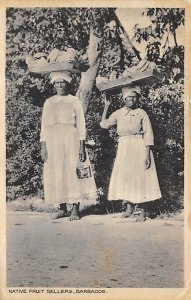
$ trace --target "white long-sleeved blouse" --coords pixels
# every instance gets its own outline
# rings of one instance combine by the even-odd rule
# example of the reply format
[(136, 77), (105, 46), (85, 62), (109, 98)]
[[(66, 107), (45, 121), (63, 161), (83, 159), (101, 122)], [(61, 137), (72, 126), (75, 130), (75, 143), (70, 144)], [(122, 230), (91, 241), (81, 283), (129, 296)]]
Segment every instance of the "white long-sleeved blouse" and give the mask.
[(84, 140), (85, 138), (86, 133), (85, 124), (85, 119), (83, 110), (82, 105), (80, 101), (77, 97), (71, 95), (63, 96), (56, 95), (46, 100), (43, 109), (41, 126), (40, 141), (46, 141), (46, 133), (49, 129), (49, 126), (51, 126), (55, 124), (59, 124), (72, 125), (76, 126), (78, 134), (80, 140)]
[(139, 108), (133, 110), (131, 109), (129, 110), (125, 107), (122, 108), (115, 111), (115, 112), (111, 114), (109, 118), (100, 122), (100, 126), (105, 129), (107, 129), (114, 125), (117, 125), (117, 132), (119, 136), (135, 135), (142, 134), (144, 140), (145, 146), (154, 145), (154, 138), (151, 124), (149, 118), (147, 114), (143, 109)]

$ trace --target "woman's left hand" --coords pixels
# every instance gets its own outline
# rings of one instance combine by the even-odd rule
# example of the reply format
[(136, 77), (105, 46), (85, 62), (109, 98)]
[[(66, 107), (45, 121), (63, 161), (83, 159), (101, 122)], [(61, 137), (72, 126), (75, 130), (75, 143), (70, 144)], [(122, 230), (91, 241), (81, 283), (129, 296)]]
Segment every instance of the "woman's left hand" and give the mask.
[(85, 141), (81, 140), (83, 141), (80, 141), (80, 145), (79, 156), (80, 161), (83, 162), (86, 160), (86, 156), (85, 145)]
[(145, 169), (149, 169), (151, 164), (151, 160), (150, 155), (146, 155), (145, 164)]
[(84, 162), (86, 159), (86, 154), (85, 150), (81, 149), (80, 148), (79, 158), (81, 162)]

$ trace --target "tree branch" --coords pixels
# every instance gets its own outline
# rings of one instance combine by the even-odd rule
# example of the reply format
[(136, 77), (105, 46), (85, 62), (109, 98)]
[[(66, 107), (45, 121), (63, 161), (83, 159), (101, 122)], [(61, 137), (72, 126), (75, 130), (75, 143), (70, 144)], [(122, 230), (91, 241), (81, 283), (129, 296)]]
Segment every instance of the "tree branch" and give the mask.
[(115, 13), (115, 15), (116, 19), (118, 24), (119, 24), (119, 27), (122, 31), (125, 38), (124, 42), (125, 42), (130, 45), (138, 59), (141, 60), (140, 53), (134, 46), (131, 41), (127, 33), (121, 23), (119, 19)]

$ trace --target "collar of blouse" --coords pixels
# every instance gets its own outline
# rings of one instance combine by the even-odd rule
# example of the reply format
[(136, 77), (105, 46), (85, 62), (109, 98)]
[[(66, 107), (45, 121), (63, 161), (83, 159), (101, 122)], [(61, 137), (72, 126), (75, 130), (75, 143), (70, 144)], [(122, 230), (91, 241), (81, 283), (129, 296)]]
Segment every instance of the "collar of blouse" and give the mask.
[(65, 101), (69, 99), (66, 97), (68, 95), (55, 95), (53, 99), (53, 103), (58, 103), (64, 100), (65, 100)]
[(133, 109), (125, 107), (125, 115), (124, 113), (125, 116), (129, 115), (130, 116), (134, 116), (139, 114), (139, 108)]

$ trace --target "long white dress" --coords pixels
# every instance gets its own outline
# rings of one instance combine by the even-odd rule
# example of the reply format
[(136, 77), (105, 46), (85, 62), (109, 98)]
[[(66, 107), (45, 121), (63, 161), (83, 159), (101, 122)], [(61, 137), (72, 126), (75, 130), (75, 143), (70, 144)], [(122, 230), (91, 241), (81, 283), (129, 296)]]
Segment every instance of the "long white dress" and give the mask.
[(161, 194), (154, 160), (153, 155), (151, 150), (151, 165), (149, 169), (145, 169), (146, 146), (154, 145), (154, 139), (151, 124), (147, 113), (142, 109), (138, 108), (133, 110), (128, 110), (125, 106), (115, 112), (107, 119), (100, 123), (101, 127), (107, 129), (117, 124), (117, 132), (119, 136), (117, 155), (114, 164), (110, 182), (108, 200), (127, 200), (133, 203), (141, 203), (155, 200), (161, 198)]
[[(47, 162), (44, 163), (44, 168), (43, 177), (44, 185), (45, 203), (56, 206), (61, 203), (72, 203), (79, 202), (85, 205), (89, 205), (96, 202), (96, 187), (93, 174), (90, 178), (80, 179), (78, 178), (76, 172), (76, 167), (80, 164), (79, 159), (79, 152), (80, 140), (85, 140), (85, 120), (82, 106), (80, 100), (76, 97), (71, 95), (63, 96), (56, 95), (46, 100), (43, 108), (40, 141), (46, 142), (48, 157)], [(89, 164), (89, 159), (87, 154), (87, 159)]]

